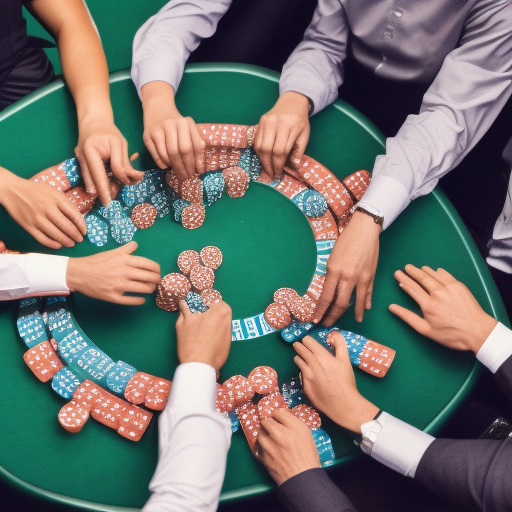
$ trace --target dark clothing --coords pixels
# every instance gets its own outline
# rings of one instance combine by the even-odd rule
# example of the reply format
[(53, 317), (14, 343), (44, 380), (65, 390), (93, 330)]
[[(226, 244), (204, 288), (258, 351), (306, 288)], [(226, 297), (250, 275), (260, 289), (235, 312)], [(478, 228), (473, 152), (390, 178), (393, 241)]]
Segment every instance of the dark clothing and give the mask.
[(0, 111), (31, 92), (53, 80), (55, 75), (52, 66), (43, 50), (31, 47), (26, 30), (26, 23), (22, 15), (23, 2), (19, 0), (0, 0)]

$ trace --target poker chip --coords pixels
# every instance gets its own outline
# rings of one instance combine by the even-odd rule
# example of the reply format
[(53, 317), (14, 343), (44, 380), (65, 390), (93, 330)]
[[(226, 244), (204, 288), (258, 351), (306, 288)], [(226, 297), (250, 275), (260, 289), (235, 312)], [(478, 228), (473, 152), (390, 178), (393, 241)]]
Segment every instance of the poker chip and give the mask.
[(191, 203), (190, 202), (180, 198), (174, 201), (172, 207), (173, 205), (174, 218), (176, 222), (181, 222), (182, 220), (182, 213), (183, 211), (186, 207), (191, 205)]
[(228, 396), (233, 398), (235, 406), (239, 406), (251, 400), (254, 395), (254, 390), (247, 378), (241, 375), (235, 375), (226, 380), (223, 384), (224, 391)]
[(281, 330), (281, 336), (284, 341), (290, 343), (301, 340), (305, 336), (309, 333), (309, 332), (315, 325), (311, 322), (304, 322), (292, 321), (290, 324)]
[(133, 185), (128, 185), (124, 186), (121, 195), (123, 202), (129, 207), (146, 202), (149, 196), (147, 188), (147, 183), (144, 179), (139, 182)]
[(221, 198), (224, 192), (225, 182), (222, 172), (209, 172), (204, 176), (203, 183), (203, 201), (205, 206), (209, 207)]
[(320, 217), (326, 213), (327, 207), (327, 202), (323, 196), (319, 192), (311, 190), (307, 190), (303, 197), (303, 211), (306, 216), (316, 218)]
[(191, 288), (191, 284), (189, 280), (181, 274), (177, 273), (170, 273), (163, 277), (161, 283), (161, 287), (167, 292), (168, 292), (174, 296), (175, 300), (184, 300), (189, 292)]
[(200, 256), (202, 261), (205, 266), (213, 270), (218, 269), (222, 263), (223, 258), (221, 250), (215, 246), (208, 246), (203, 248), (200, 252)]
[(64, 161), (58, 166), (58, 170), (64, 172), (71, 186), (83, 186), (84, 184), (80, 171), (80, 167), (77, 158), (73, 157)]
[(200, 256), (198, 252), (194, 250), (185, 250), (179, 254), (177, 262), (179, 269), (185, 274), (190, 274), (191, 269), (200, 263)]
[(132, 212), (131, 217), (133, 223), (137, 228), (141, 229), (145, 229), (151, 227), (154, 223), (156, 219), (157, 215), (157, 209), (150, 204), (146, 203), (142, 203), (135, 206)]
[(183, 227), (187, 229), (195, 229), (199, 227), (203, 224), (205, 217), (205, 207), (201, 204), (192, 204), (183, 209), (181, 219)]
[(251, 126), (247, 129), (246, 136), (247, 146), (251, 147), (254, 143), (254, 141), (256, 134), (257, 129), (257, 125), (255, 126)]
[(264, 314), (267, 321), (271, 326), (277, 329), (281, 329), (287, 326), (291, 321), (291, 316), (288, 307), (283, 304), (279, 304), (274, 302), (267, 307)]
[(262, 420), (267, 418), (271, 418), (278, 409), (288, 409), (288, 407), (280, 392), (276, 392), (268, 395), (262, 398), (258, 403), (258, 413), (261, 421)]
[(226, 393), (225, 389), (222, 385), (218, 384), (217, 385), (216, 406), (216, 410), (221, 413), (226, 412), (228, 413), (234, 409), (235, 401), (233, 394), (230, 395)]
[(175, 193), (180, 194), (181, 186), (180, 182), (172, 169), (166, 173), (166, 181), (170, 187), (174, 190)]
[(173, 312), (179, 310), (179, 304), (174, 295), (162, 289), (159, 284), (159, 292), (155, 299), (156, 305), (160, 308), (166, 311)]
[(258, 409), (256, 405), (251, 402), (246, 402), (238, 410), (238, 418), (243, 431), (252, 450), (254, 450), (261, 427)]
[(66, 175), (65, 171), (60, 166), (56, 168), (52, 167), (44, 170), (40, 172), (30, 179), (36, 183), (45, 183), (56, 188), (59, 192), (63, 192), (69, 190), (72, 185)]
[(283, 304), (290, 308), (292, 304), (300, 295), (293, 289), (284, 287), (285, 288), (280, 288), (275, 292), (273, 297), (275, 302), (279, 304)]
[(214, 283), (215, 277), (214, 273), (212, 269), (202, 265), (195, 265), (190, 272), (190, 281), (196, 290), (201, 291), (207, 289), (212, 288)]
[(110, 221), (111, 227), (111, 235), (118, 244), (124, 244), (129, 242), (132, 238), (137, 229), (129, 217), (120, 216)]
[(83, 427), (88, 420), (90, 415), (89, 410), (72, 401), (60, 408), (58, 415), (58, 421), (64, 429), (71, 433), (78, 433)]
[(222, 300), (222, 295), (217, 290), (211, 289), (206, 289), (201, 292), (201, 296), (205, 305), (209, 307), (211, 304), (221, 302)]
[(157, 211), (158, 218), (162, 218), (169, 214), (170, 210), (170, 204), (175, 196), (170, 196), (168, 190), (162, 190), (151, 195), (150, 199), (151, 203)]
[(207, 311), (208, 307), (204, 303), (202, 298), (200, 294), (196, 293), (197, 292), (190, 291), (187, 295), (185, 299), (189, 308), (192, 313), (196, 313), (198, 312), (202, 313)]
[(108, 224), (95, 215), (89, 215), (85, 218), (87, 230), (87, 236), (91, 243), (98, 247), (102, 247), (103, 245), (107, 244), (108, 240), (108, 231), (109, 233)]
[(357, 201), (361, 199), (369, 185), (371, 180), (371, 174), (366, 170), (360, 170), (353, 173), (343, 180), (343, 184), (347, 187), (354, 196)]
[(85, 214), (91, 210), (98, 196), (97, 194), (90, 194), (86, 192), (86, 191), (79, 187), (74, 188), (64, 192), (65, 196), (69, 199), (80, 212), (80, 213)]
[(291, 409), (292, 413), (298, 418), (302, 420), (310, 429), (317, 428), (321, 427), (321, 420), (320, 416), (316, 410), (312, 407), (305, 404), (301, 404), (296, 406)]
[(313, 318), (316, 308), (316, 304), (308, 295), (304, 295), (306, 296), (299, 297), (292, 303), (290, 309), (292, 314), (295, 318), (301, 322), (311, 322)]
[(248, 380), (255, 392), (264, 395), (278, 391), (278, 379), (277, 372), (272, 368), (268, 366), (258, 366), (252, 370), (248, 377)]
[(235, 198), (243, 197), (248, 189), (250, 180), (248, 175), (242, 168), (238, 167), (231, 167), (223, 171), (223, 176), (226, 184), (226, 188), (229, 196)]
[(185, 180), (181, 185), (181, 197), (184, 199), (193, 203), (201, 203), (203, 199), (203, 184), (201, 180), (197, 177), (193, 177)]

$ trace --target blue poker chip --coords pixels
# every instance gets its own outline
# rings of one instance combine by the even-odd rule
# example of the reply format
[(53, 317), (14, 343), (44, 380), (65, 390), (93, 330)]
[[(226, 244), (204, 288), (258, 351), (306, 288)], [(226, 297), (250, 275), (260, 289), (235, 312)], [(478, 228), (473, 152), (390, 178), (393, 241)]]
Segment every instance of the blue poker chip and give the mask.
[(150, 199), (151, 204), (157, 209), (157, 214), (159, 218), (162, 218), (169, 214), (170, 210), (171, 197), (166, 190), (162, 190), (153, 194)]
[(72, 186), (72, 187), (83, 186), (84, 182), (81, 175), (80, 168), (77, 158), (73, 158), (65, 160), (61, 165), (65, 173), (68, 180)]
[(147, 183), (143, 178), (139, 183), (132, 185), (128, 185), (123, 188), (121, 195), (122, 199), (126, 206), (131, 207), (145, 202), (149, 198), (147, 187)]
[(123, 207), (118, 200), (113, 200), (105, 207), (103, 206), (99, 208), (98, 213), (106, 219), (111, 220), (122, 215), (123, 211)]
[(208, 310), (208, 308), (205, 304), (200, 294), (190, 291), (187, 295), (185, 299), (189, 308), (192, 313), (200, 312), (204, 312)]
[(330, 437), (324, 429), (320, 427), (311, 429), (313, 437), (322, 466), (325, 467), (332, 465), (335, 459), (335, 454)]
[(293, 322), (281, 330), (281, 336), (284, 341), (291, 343), (300, 340), (309, 333), (309, 332), (315, 325), (311, 322), (305, 322), (293, 321)]
[(127, 217), (120, 216), (117, 218), (115, 218), (110, 221), (111, 227), (111, 235), (114, 240), (119, 244), (123, 244), (127, 243), (132, 240), (134, 234), (137, 230), (136, 226), (132, 222), (131, 218)]
[(316, 218), (324, 215), (327, 209), (327, 203), (324, 197), (318, 192), (314, 190), (308, 189), (296, 195), (292, 200), (297, 207), (308, 217)]
[(241, 151), (241, 154), (238, 165), (240, 167), (245, 171), (251, 176), (251, 162), (253, 154), (251, 148), (246, 148)]
[(95, 215), (91, 214), (86, 217), (87, 235), (91, 243), (99, 247), (105, 245), (108, 241), (108, 235), (109, 229), (107, 223), (102, 220)]
[(180, 199), (175, 200), (173, 203), (173, 212), (174, 218), (176, 221), (181, 223), (183, 209), (190, 205), (191, 204), (190, 202), (180, 198)]
[(249, 176), (252, 181), (257, 181), (262, 171), (262, 166), (258, 157), (256, 154), (253, 154), (251, 158), (251, 163), (250, 167)]
[(119, 394), (123, 393), (129, 381), (137, 371), (134, 367), (122, 361), (118, 361), (113, 369), (110, 370), (107, 376), (107, 387), (115, 393)]
[(208, 207), (220, 199), (224, 193), (225, 181), (223, 174), (219, 171), (220, 172), (210, 172), (205, 174), (203, 182), (203, 199), (204, 205)]
[(64, 366), (52, 379), (51, 387), (54, 391), (62, 397), (66, 399), (72, 399), (74, 392), (78, 388), (80, 384), (80, 380), (72, 371), (65, 367)]

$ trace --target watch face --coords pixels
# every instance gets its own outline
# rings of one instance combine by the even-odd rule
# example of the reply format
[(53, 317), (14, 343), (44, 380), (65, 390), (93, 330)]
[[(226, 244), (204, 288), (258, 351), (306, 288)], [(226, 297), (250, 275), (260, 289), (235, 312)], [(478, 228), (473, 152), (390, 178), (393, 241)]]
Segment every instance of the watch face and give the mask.
[(509, 437), (512, 437), (512, 424), (503, 418), (497, 418), (484, 433), (481, 437), (483, 439), (490, 439), (503, 440)]

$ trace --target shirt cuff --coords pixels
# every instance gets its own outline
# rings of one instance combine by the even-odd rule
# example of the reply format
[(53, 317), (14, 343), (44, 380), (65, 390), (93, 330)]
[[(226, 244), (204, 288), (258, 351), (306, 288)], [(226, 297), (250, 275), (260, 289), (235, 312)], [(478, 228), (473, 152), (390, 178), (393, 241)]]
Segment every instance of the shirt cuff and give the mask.
[(184, 72), (184, 68), (176, 61), (166, 56), (155, 55), (145, 58), (133, 65), (131, 75), (140, 98), (141, 92), (141, 88), (146, 84), (153, 81), (161, 81), (169, 83), (173, 88), (176, 93)]
[(309, 111), (309, 115), (312, 116), (320, 111), (335, 100), (337, 96), (337, 89), (335, 95), (330, 94), (325, 92), (326, 87), (324, 83), (313, 79), (311, 73), (305, 73), (303, 74), (295, 72), (291, 76), (281, 75), (279, 86), (279, 92), (281, 96), (285, 92), (296, 92), (305, 96), (309, 99), (311, 107)]
[(214, 368), (208, 364), (197, 362), (190, 362), (178, 366), (175, 372), (168, 405), (169, 409), (179, 408), (183, 408), (199, 410), (215, 410), (216, 394), (216, 373)]
[(364, 207), (364, 205), (370, 206), (380, 211), (384, 218), (383, 229), (386, 229), (410, 203), (410, 198), (409, 193), (405, 186), (399, 181), (388, 176), (373, 176), (369, 186), (358, 205)]
[(484, 343), (476, 355), (477, 359), (489, 369), (494, 374), (500, 367), (512, 354), (512, 331), (499, 322), (497, 324)]
[(372, 458), (403, 475), (414, 478), (416, 470), (421, 459), (427, 448), (435, 439), (435, 438), (396, 418), (385, 412), (383, 412), (376, 421), (383, 427), (374, 443), (371, 454)]
[(26, 294), (42, 294), (54, 292), (65, 292), (69, 291), (66, 281), (66, 273), (69, 258), (64, 256), (49, 255), (34, 253), (19, 256), (25, 259), (25, 265), (27, 280), (30, 288), (26, 290)]

